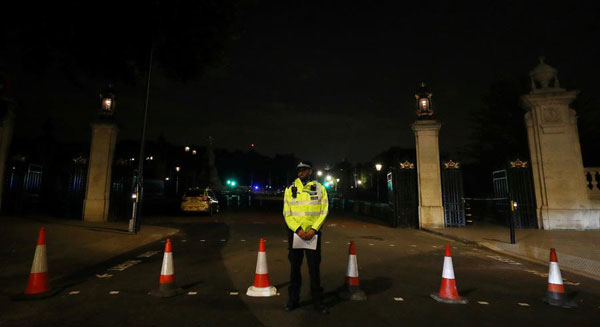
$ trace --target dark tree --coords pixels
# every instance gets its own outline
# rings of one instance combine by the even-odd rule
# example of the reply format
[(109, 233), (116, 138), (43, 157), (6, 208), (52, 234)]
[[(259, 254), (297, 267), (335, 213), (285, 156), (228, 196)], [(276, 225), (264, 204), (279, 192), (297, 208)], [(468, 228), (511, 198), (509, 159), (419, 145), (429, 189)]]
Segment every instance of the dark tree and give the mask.
[(230, 41), (239, 38), (238, 20), (244, 0), (200, 1), (186, 0), (118, 1), (114, 0), (100, 1), (87, 1), (40, 2), (35, 10), (14, 10), (27, 15), (4, 16), (0, 32), (4, 48), (0, 53), (0, 65), (10, 65), (19, 64), (28, 71), (42, 74), (57, 67), (74, 81), (83, 76), (101, 80), (124, 81), (130, 83), (145, 77), (153, 38), (156, 51), (156, 64), (166, 76), (183, 81), (200, 76), (207, 66), (217, 63), (222, 59)]

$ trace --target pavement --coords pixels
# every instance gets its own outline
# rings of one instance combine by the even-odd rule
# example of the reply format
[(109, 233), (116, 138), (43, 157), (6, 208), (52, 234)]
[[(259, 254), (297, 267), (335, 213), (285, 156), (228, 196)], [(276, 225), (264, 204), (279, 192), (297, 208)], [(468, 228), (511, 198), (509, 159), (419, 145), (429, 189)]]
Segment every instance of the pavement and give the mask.
[(547, 264), (549, 260), (550, 247), (556, 249), (561, 269), (599, 280), (600, 280), (600, 247), (597, 243), (600, 239), (600, 231), (596, 230), (548, 230), (515, 228), (515, 244), (510, 244), (509, 227), (486, 222), (475, 222), (474, 224), (463, 227), (439, 228), (428, 228), (424, 230), (463, 242), (487, 248), (493, 251), (513, 256), (538, 263)]
[(88, 268), (160, 240), (179, 231), (175, 228), (155, 226), (146, 226), (138, 235), (132, 235), (127, 232), (128, 227), (125, 222), (93, 223), (74, 220), (59, 219), (44, 217), (0, 217), (0, 238), (3, 242), (0, 249), (0, 295), (13, 295), (23, 291), (27, 282), (32, 263), (39, 231), (42, 226), (46, 228), (47, 255), (50, 281), (51, 285), (59, 286), (64, 284), (66, 280), (85, 272)]

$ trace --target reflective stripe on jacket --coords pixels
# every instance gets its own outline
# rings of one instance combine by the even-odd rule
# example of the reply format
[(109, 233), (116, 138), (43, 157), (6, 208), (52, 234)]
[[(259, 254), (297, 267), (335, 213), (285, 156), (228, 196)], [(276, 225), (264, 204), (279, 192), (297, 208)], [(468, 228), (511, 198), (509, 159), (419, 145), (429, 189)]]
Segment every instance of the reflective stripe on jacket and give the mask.
[[(295, 232), (300, 226), (305, 232), (312, 228), (319, 231), (328, 213), (328, 200), (327, 193), (324, 187), (316, 181), (309, 182), (303, 186), (301, 181), (298, 177), (291, 186), (285, 189), (284, 200), (283, 214), (288, 227)], [(297, 187), (297, 196), (293, 199), (292, 189), (292, 185)], [(315, 191), (310, 190), (312, 185), (317, 186)]]

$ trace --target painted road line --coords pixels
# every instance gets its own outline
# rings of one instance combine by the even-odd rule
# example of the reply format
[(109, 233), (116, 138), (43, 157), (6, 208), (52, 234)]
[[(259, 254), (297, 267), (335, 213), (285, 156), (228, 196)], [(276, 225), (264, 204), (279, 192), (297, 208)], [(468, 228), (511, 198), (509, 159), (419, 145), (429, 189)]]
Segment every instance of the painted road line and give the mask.
[(205, 242), (204, 238), (203, 240), (202, 238), (201, 242)]
[(518, 303), (519, 306), (527, 307), (531, 306), (527, 303)]
[(324, 242), (327, 244), (328, 244), (331, 242), (329, 241)]
[(417, 245), (411, 245), (411, 247), (417, 247)]
[(243, 242), (247, 242), (246, 241), (245, 239), (243, 239), (239, 241)]
[(121, 292), (119, 291), (110, 291), (109, 294), (112, 295), (117, 295)]
[(394, 247), (396, 245), (392, 244), (389, 244), (390, 247)]
[(370, 247), (371, 246), (375, 245), (373, 243), (369, 243)]
[[(548, 273), (540, 272), (533, 270), (525, 270), (525, 271), (541, 277), (543, 278), (547, 278), (548, 277)], [(565, 278), (563, 278), (563, 284), (578, 286), (582, 284), (578, 282), (573, 282), (569, 281)]]
[(193, 296), (197, 295), (197, 292), (195, 292), (191, 291), (187, 293), (188, 295)]
[(522, 264), (513, 260), (509, 258), (504, 257), (497, 255), (487, 255), (487, 257), (488, 257), (501, 262), (506, 263), (513, 265), (522, 265)]
[(288, 240), (284, 240), (281, 242), (286, 243), (288, 242)]
[(80, 291), (72, 291), (67, 294), (71, 295), (76, 295), (80, 294)]
[(185, 239), (181, 240), (181, 242), (188, 242), (186, 241), (188, 240)]
[(239, 295), (239, 292), (229, 292), (230, 297), (231, 296), (235, 296)]
[(143, 261), (140, 260), (129, 260), (125, 262), (116, 266), (109, 268), (108, 270), (124, 271), (126, 269), (130, 268), (130, 267), (139, 263)]
[(489, 305), (489, 302), (485, 301), (477, 301), (478, 304), (485, 305)]
[(434, 245), (431, 246), (434, 248), (438, 248), (438, 246)]
[(394, 297), (394, 300), (400, 302), (404, 301), (405, 300), (401, 297)]
[(144, 253), (137, 256), (137, 258), (148, 258), (158, 253), (160, 253), (160, 251), (148, 251)]
[(101, 274), (96, 274), (96, 277), (99, 278), (109, 278), (113, 276), (112, 274), (108, 274), (107, 273), (100, 275)]
[(329, 224), (326, 226), (331, 227), (335, 227), (338, 225), (336, 224)]

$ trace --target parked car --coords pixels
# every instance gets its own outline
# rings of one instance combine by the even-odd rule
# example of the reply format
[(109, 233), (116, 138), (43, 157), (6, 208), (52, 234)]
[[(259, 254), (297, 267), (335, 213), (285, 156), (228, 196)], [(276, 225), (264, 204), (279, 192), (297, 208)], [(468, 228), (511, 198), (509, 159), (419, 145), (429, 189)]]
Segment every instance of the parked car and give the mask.
[(213, 191), (209, 188), (193, 188), (187, 190), (184, 194), (181, 201), (181, 211), (184, 213), (191, 213), (198, 212), (207, 213), (211, 216), (219, 212), (219, 203), (217, 198)]

